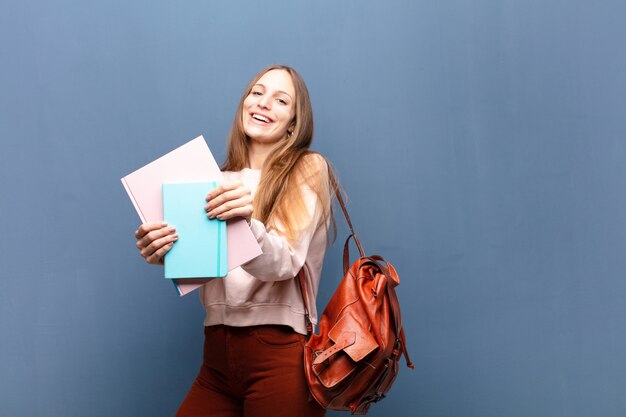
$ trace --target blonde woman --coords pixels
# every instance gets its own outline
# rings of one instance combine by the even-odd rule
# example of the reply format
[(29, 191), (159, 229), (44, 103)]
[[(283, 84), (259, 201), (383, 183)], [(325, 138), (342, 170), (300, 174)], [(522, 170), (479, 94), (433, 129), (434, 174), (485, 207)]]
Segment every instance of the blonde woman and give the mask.
[[(324, 157), (309, 150), (313, 135), (313, 114), (307, 88), (302, 78), (293, 68), (277, 65), (263, 69), (254, 77), (246, 88), (239, 104), (229, 138), (227, 159), (223, 167), (225, 182), (208, 194), (205, 208), (208, 217), (224, 220), (241, 217), (246, 219), (262, 250), (262, 255), (232, 271), (223, 279), (212, 280), (201, 289), (200, 296), (206, 310), (204, 356), (200, 371), (176, 416), (316, 417), (326, 413), (309, 395), (303, 369), (303, 348), (306, 332), (303, 302), (296, 276), (301, 268), (306, 268), (313, 298), (317, 292), (332, 216), (328, 166)], [(178, 238), (175, 228), (158, 224), (142, 224), (136, 233), (141, 254), (149, 263), (159, 264)], [(315, 300), (310, 299), (311, 321), (317, 323)]]

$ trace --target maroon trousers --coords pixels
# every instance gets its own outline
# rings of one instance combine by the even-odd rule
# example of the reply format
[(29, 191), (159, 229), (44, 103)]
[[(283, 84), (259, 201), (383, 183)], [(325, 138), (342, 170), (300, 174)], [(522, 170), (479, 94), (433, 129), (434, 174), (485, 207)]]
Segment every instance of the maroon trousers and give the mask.
[(304, 373), (303, 352), (304, 337), (286, 326), (271, 325), (246, 327), (239, 328), (220, 325), (205, 327), (205, 335), (203, 363), (196, 379), (177, 413), (176, 417), (319, 417), (325, 416), (325, 410), (316, 403), (310, 396)]

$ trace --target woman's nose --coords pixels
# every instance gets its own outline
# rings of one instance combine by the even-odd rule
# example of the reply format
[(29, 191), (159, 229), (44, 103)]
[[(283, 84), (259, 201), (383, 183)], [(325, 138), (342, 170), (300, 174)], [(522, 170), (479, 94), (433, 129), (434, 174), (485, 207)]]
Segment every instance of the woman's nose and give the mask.
[(271, 98), (266, 95), (264, 95), (260, 97), (258, 104), (261, 108), (269, 109), (271, 105)]

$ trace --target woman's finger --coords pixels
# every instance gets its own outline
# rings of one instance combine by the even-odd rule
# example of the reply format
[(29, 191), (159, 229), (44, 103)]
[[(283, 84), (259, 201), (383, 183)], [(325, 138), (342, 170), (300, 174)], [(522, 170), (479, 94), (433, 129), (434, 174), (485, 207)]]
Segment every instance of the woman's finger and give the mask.
[(206, 197), (207, 201), (216, 197), (223, 193), (223, 192), (232, 190), (243, 187), (243, 183), (240, 181), (235, 181), (233, 182), (227, 182), (221, 183), (208, 193)]
[(174, 242), (171, 242), (160, 248), (151, 255), (145, 259), (147, 262), (153, 264), (161, 264), (163, 263), (163, 259), (165, 255), (173, 246)]
[(178, 238), (178, 234), (171, 234), (173, 235), (168, 235), (160, 238), (153, 241), (148, 245), (141, 249), (141, 254), (146, 260), (163, 247), (171, 243), (175, 242)]
[(218, 220), (227, 220), (238, 217), (242, 217), (246, 219), (249, 223), (253, 211), (251, 206), (249, 207), (240, 207), (229, 210), (217, 216)]
[(167, 226), (167, 223), (162, 222), (159, 222), (155, 223), (147, 223), (141, 224), (134, 234), (137, 239), (141, 239), (148, 233), (154, 230), (157, 230)]
[(217, 186), (212, 190), (208, 193), (205, 199), (207, 202), (218, 197), (220, 195), (225, 191), (225, 187), (224, 189), (225, 184), (223, 183)]
[(174, 226), (164, 227), (159, 229), (148, 232), (145, 236), (137, 241), (137, 247), (140, 249), (148, 247), (151, 243), (158, 239), (159, 239), (168, 235), (172, 235), (176, 233), (176, 230)]
[(205, 206), (205, 210), (210, 211), (230, 201), (239, 199), (245, 196), (251, 196), (251, 192), (246, 186), (241, 186), (234, 189), (229, 189), (224, 191), (220, 194), (208, 200), (208, 202)]
[(244, 195), (237, 199), (228, 201), (218, 206), (211, 209), (207, 214), (208, 218), (213, 218), (217, 217), (221, 219), (220, 215), (235, 209), (244, 208), (249, 208), (250, 211), (252, 211), (252, 198), (248, 195)]

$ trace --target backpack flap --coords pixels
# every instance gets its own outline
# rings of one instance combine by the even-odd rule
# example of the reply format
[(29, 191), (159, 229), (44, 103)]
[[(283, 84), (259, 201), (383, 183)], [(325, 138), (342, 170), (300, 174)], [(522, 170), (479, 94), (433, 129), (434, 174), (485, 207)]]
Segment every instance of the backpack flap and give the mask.
[(345, 334), (353, 334), (355, 339), (354, 343), (350, 344), (343, 348), (343, 350), (355, 363), (360, 361), (372, 352), (379, 346), (367, 328), (363, 329), (363, 325), (356, 320), (352, 315), (344, 315), (329, 332), (329, 338), (336, 343), (343, 338)]
[[(359, 362), (365, 358), (379, 347), (376, 341), (366, 329), (362, 329), (362, 325), (350, 315), (344, 315), (333, 327), (328, 333), (328, 337), (334, 344), (328, 348), (316, 355), (313, 363), (313, 367), (321, 383), (325, 386), (330, 388), (342, 381), (355, 370)], [(332, 367), (327, 366), (329, 362), (332, 362)]]

